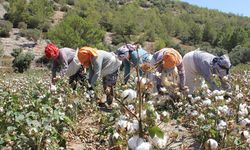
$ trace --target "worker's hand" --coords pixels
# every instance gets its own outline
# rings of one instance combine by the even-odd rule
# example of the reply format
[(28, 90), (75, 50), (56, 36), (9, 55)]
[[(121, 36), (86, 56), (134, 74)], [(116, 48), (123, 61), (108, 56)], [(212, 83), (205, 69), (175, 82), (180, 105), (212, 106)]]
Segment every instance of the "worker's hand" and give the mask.
[(55, 83), (62, 78), (59, 76), (57, 76), (53, 78), (52, 81), (54, 83)]
[(126, 89), (128, 87), (127, 83), (123, 83), (121, 86), (123, 86), (121, 87)]
[(187, 92), (188, 93), (189, 92), (189, 88), (186, 86), (182, 86), (184, 87), (180, 87), (179, 90), (181, 92)]

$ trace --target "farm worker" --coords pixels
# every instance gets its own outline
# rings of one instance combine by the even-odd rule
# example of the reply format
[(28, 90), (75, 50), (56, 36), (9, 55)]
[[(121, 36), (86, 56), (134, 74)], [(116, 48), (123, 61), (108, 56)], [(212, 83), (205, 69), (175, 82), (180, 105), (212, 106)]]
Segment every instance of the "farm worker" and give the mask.
[(89, 68), (89, 82), (92, 87), (94, 87), (98, 78), (102, 77), (103, 86), (104, 92), (107, 96), (107, 108), (112, 108), (112, 103), (114, 95), (114, 86), (115, 86), (118, 75), (118, 70), (120, 67), (122, 63), (117, 57), (114, 53), (108, 52), (102, 50), (98, 50), (94, 48), (88, 47), (83, 47), (81, 48), (80, 48), (77, 54), (77, 56), (80, 62), (83, 66), (85, 68)]
[[(156, 87), (159, 93), (161, 92), (160, 90), (163, 85), (163, 80), (166, 76), (167, 74), (171, 74), (176, 72), (178, 73), (179, 79), (179, 83), (178, 83), (180, 90), (184, 90), (185, 78), (184, 70), (184, 66), (182, 61), (182, 57), (180, 53), (174, 49), (172, 48), (164, 48), (154, 53), (151, 61), (151, 65), (153, 65), (157, 68), (157, 72), (160, 74), (160, 78), (155, 76), (156, 78)], [(177, 71), (176, 70), (177, 67)]]
[(228, 84), (223, 80), (223, 77), (229, 74), (229, 70), (231, 66), (231, 64), (228, 56), (224, 55), (220, 57), (213, 55), (207, 52), (201, 51), (198, 48), (197, 50), (189, 52), (190, 53), (185, 54), (183, 60), (185, 71), (186, 81), (185, 85), (189, 87), (189, 90), (191, 94), (197, 87), (201, 87), (202, 83), (202, 79), (200, 77), (204, 78), (205, 80), (210, 86), (212, 90), (219, 90), (219, 88), (212, 79), (213, 74), (217, 74), (219, 76), (221, 83), (223, 89), (227, 89), (230, 88)]
[[(122, 46), (116, 51), (116, 53), (118, 57), (122, 62), (122, 67), (124, 67), (124, 84), (128, 84), (127, 83), (130, 77), (130, 72), (131, 66), (134, 67), (135, 67), (144, 63), (149, 63), (152, 57), (152, 55), (142, 48), (140, 46), (137, 50), (137, 46), (132, 44), (126, 44)], [(139, 70), (140, 74), (140, 77), (143, 73), (143, 71), (141, 70)]]
[[(75, 50), (74, 50), (70, 48), (63, 48), (59, 49), (56, 45), (49, 43), (45, 48), (45, 56), (48, 58), (53, 60), (52, 69), (52, 85), (54, 85), (56, 81), (65, 75), (69, 76), (69, 84), (71, 84), (72, 88), (75, 89), (76, 87), (76, 83), (74, 82), (75, 80), (77, 81), (76, 77), (82, 73), (81, 65), (79, 64), (72, 65), (75, 60), (74, 59), (76, 53)], [(60, 70), (60, 76), (56, 76), (56, 73), (59, 68)], [(68, 71), (71, 70), (71, 72)], [(73, 68), (75, 69), (72, 69)]]

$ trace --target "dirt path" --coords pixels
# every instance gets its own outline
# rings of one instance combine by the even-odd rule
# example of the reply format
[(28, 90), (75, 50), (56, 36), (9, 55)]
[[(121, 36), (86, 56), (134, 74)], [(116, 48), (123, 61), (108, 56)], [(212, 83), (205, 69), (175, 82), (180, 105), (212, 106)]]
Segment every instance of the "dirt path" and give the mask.
[(62, 20), (64, 16), (65, 12), (60, 11), (56, 11), (55, 10), (54, 15), (52, 18), (53, 21), (52, 26), (54, 26), (60, 22), (60, 20)]
[(178, 124), (176, 120), (171, 120), (170, 122), (166, 124), (163, 124), (159, 127), (165, 132), (163, 133), (167, 133), (170, 136), (177, 136), (176, 140), (172, 143), (169, 147), (170, 150), (187, 150), (185, 149), (192, 150), (198, 150), (199, 148), (199, 144), (197, 143), (189, 132), (188, 129)]
[[(76, 122), (77, 122), (76, 126), (75, 127), (75, 132), (68, 135), (67, 136), (67, 149), (72, 150), (107, 150), (109, 146), (107, 141), (100, 139), (99, 135), (97, 134), (99, 129), (100, 129), (100, 125), (96, 116), (96, 114), (93, 110), (92, 112), (88, 112), (79, 116)], [(186, 128), (182, 126), (177, 124), (176, 120), (173, 120), (168, 123), (167, 124), (163, 123), (159, 126), (167, 135), (171, 136), (175, 135), (177, 137), (175, 141), (167, 148), (170, 150), (187, 150), (185, 149), (193, 150), (197, 150), (199, 149), (199, 145), (193, 138), (189, 132)], [(96, 112), (99, 113), (101, 112)]]
[(75, 126), (74, 133), (70, 133), (67, 135), (67, 149), (72, 150), (96, 150), (96, 149), (100, 150), (104, 150), (108, 149), (107, 141), (101, 140), (98, 134), (100, 126), (96, 113), (100, 113), (101, 112), (96, 112), (89, 110), (87, 112), (80, 114), (76, 122), (77, 122)]

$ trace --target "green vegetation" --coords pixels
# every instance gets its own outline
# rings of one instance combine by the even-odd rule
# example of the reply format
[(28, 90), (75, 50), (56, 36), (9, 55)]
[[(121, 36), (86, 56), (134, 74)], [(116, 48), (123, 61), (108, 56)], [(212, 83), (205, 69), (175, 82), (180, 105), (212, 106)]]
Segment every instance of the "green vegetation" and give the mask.
[[(202, 49), (207, 50), (215, 54), (228, 53), (233, 57), (236, 55), (235, 49), (237, 46), (237, 51), (241, 53), (249, 53), (250, 43), (250, 18), (230, 14), (222, 13), (216, 10), (211, 10), (190, 5), (184, 2), (168, 0), (121, 0), (117, 1), (111, 0), (77, 0), (56, 0), (52, 1), (46, 0), (32, 0), (28, 2), (21, 0), (9, 0), (10, 3), (6, 19), (12, 22), (14, 27), (25, 28), (25, 24), (30, 28), (35, 28), (43, 31), (46, 37), (60, 46), (65, 46), (74, 48), (86, 45), (90, 45), (98, 48), (107, 49), (113, 46), (107, 45), (103, 42), (105, 32), (112, 32), (112, 44), (117, 45), (128, 42), (137, 42), (143, 44), (146, 42), (154, 42), (154, 51), (158, 50), (166, 46), (171, 46), (175, 44), (171, 39), (174, 37), (181, 40), (182, 44), (198, 47)], [(51, 27), (51, 17), (55, 10), (64, 10), (66, 14), (64, 18), (58, 25)], [(234, 64), (248, 62), (250, 58), (232, 57)], [(188, 50), (182, 49), (184, 55)]]
[(0, 20), (0, 27), (1, 25), (0, 32), (0, 37), (9, 37), (9, 32), (11, 31), (12, 27), (12, 26), (11, 22), (2, 20)]
[(21, 50), (23, 49), (14, 49), (12, 53), (10, 54), (14, 57), (13, 64), (14, 71), (16, 71), (22, 73), (27, 70), (30, 66), (31, 62), (34, 58), (34, 54), (29, 52), (26, 52), (26, 53)]

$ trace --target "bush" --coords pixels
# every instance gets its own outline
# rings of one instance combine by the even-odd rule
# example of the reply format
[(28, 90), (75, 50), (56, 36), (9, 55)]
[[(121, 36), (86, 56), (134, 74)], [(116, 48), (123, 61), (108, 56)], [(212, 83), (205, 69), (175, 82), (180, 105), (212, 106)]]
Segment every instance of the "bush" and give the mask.
[(250, 52), (249, 48), (244, 47), (240, 46), (236, 46), (229, 54), (231, 62), (233, 65), (237, 65), (237, 64), (250, 62)]
[(20, 31), (20, 35), (23, 37), (27, 37), (27, 39), (32, 40), (36, 42), (40, 37), (41, 35), (41, 31), (37, 29), (24, 29)]
[(39, 18), (35, 17), (30, 17), (27, 23), (28, 24), (28, 28), (37, 28), (41, 22)]
[(69, 10), (68, 6), (64, 5), (63, 5), (60, 10), (60, 11), (67, 12)]
[(43, 32), (48, 32), (49, 29), (51, 25), (49, 22), (44, 22), (43, 24), (39, 25), (39, 27), (42, 31)]
[(22, 73), (27, 70), (30, 66), (31, 62), (34, 58), (34, 54), (29, 52), (24, 53), (22, 50), (23, 49), (14, 49), (12, 53), (11, 54), (11, 55), (16, 58), (14, 58), (12, 67), (14, 68), (14, 71), (16, 71), (20, 73)]
[(121, 43), (124, 43), (124, 38), (120, 35), (115, 35), (112, 39), (112, 44), (117, 45)]
[(18, 28), (21, 29), (27, 29), (27, 24), (24, 22), (19, 22), (18, 24)]
[(75, 0), (67, 0), (67, 4), (70, 5), (74, 5), (75, 4)]
[(48, 63), (51, 61), (45, 56), (41, 56), (43, 57), (38, 58), (35, 62), (37, 66), (44, 66), (44, 65), (50, 68), (52, 63)]
[(104, 31), (100, 28), (98, 26), (94, 26), (93, 24), (74, 14), (69, 14), (71, 15), (66, 16), (64, 20), (63, 20), (57, 25), (50, 29), (48, 33), (48, 38), (53, 42), (57, 44), (58, 46), (75, 48), (83, 46), (83, 45), (96, 46), (103, 42), (104, 35)]
[(10, 36), (9, 32), (10, 32), (13, 26), (11, 22), (2, 20), (0, 20), (0, 27), (1, 25), (0, 32), (0, 37), (9, 37)]
[(166, 45), (166, 44), (164, 40), (163, 39), (160, 39), (156, 40), (154, 48), (156, 52), (157, 51), (167, 46)]

